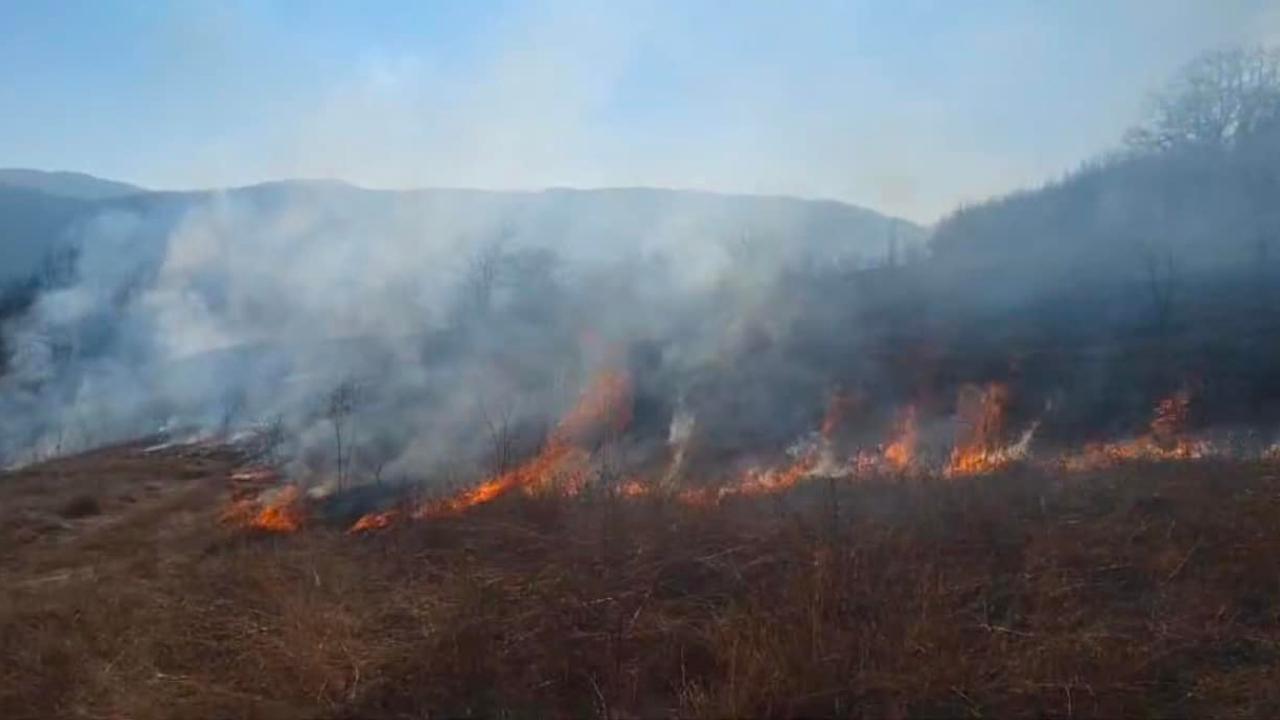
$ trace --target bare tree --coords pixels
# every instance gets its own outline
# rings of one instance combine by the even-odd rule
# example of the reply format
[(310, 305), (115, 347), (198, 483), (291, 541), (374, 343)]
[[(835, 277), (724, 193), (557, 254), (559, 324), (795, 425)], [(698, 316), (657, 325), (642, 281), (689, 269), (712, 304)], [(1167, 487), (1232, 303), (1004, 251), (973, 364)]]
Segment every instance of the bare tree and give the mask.
[(333, 425), (335, 436), (335, 442), (337, 483), (340, 490), (345, 487), (350, 473), (350, 449), (354, 444), (349, 437), (344, 436), (350, 418), (358, 406), (361, 394), (361, 387), (355, 378), (348, 376), (341, 380), (329, 393), (325, 401), (324, 415)]
[(250, 455), (255, 461), (274, 466), (280, 462), (281, 451), (284, 445), (286, 437), (286, 431), (283, 416), (277, 415), (256, 425), (251, 432), (247, 446)]
[(504, 473), (511, 465), (514, 458), (514, 437), (512, 429), (512, 422), (515, 412), (515, 402), (507, 402), (487, 403), (482, 396), (478, 401), (479, 411), (490, 441), (493, 466), (490, 471), (496, 474)]
[(487, 316), (493, 309), (494, 299), (504, 274), (508, 259), (504, 236), (495, 241), (485, 244), (472, 254), (468, 262), (465, 279), (466, 301), (467, 308), (473, 316), (482, 318)]
[(359, 460), (359, 468), (376, 485), (380, 485), (383, 480), (385, 470), (390, 462), (396, 458), (400, 447), (393, 436), (384, 432), (380, 433), (374, 432), (363, 438), (358, 448), (352, 448), (349, 452), (352, 458)]
[(1153, 151), (1202, 146), (1231, 146), (1280, 126), (1280, 49), (1258, 48), (1233, 48), (1209, 52), (1188, 63), (1170, 86), (1153, 97), (1151, 117), (1145, 125), (1131, 129), (1125, 140), (1133, 149)]
[(62, 457), (65, 437), (65, 426), (61, 420), (58, 420), (54, 437), (53, 457), (58, 458)]

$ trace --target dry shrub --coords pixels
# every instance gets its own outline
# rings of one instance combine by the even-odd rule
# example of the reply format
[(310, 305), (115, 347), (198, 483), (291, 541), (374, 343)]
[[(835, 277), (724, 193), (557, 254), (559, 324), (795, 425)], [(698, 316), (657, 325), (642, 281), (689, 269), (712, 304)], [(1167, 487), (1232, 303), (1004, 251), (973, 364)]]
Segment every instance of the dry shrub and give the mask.
[(96, 497), (89, 495), (77, 495), (63, 505), (58, 514), (65, 519), (78, 519), (101, 514), (102, 509)]

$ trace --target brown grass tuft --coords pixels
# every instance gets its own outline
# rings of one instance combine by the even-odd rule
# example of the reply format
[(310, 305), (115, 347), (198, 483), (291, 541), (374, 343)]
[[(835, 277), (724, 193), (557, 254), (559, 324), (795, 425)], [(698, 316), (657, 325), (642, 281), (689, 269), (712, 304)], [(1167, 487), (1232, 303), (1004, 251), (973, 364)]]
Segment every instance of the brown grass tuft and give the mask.
[(90, 495), (77, 495), (64, 504), (58, 514), (65, 519), (78, 519), (98, 515), (102, 512), (101, 506), (96, 498)]

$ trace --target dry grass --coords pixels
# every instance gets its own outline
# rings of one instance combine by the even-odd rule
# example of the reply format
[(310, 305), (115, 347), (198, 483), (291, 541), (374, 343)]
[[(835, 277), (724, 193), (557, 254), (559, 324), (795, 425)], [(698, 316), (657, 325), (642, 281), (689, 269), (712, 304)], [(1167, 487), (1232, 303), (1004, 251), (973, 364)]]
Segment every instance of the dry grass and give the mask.
[[(7, 549), (0, 564), (0, 717), (235, 718), (761, 716), (1009, 717), (1161, 716), (1271, 717), (1280, 715), (1280, 486), (1268, 465), (1208, 464), (1123, 469), (1056, 478), (1028, 471), (952, 484), (869, 483), (835, 489), (816, 482), (789, 495), (702, 508), (608, 496), (508, 498), (467, 514), (356, 538), (320, 525), (286, 537), (218, 529), (214, 520), (233, 460), (115, 452), (59, 471), (94, 483), (103, 512)], [(54, 516), (77, 491), (73, 480), (52, 494), (29, 477), (43, 468), (0, 480), (0, 494), (30, 520), (41, 506)], [(116, 502), (149, 483), (162, 487), (148, 500)]]

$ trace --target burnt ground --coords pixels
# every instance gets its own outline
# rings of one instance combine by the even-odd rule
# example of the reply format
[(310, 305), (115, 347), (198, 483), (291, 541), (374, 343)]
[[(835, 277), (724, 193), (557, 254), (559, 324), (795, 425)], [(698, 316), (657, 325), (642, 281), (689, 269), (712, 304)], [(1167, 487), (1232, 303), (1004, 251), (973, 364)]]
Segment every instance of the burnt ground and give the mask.
[(0, 718), (336, 718), (666, 716), (1084, 717), (1153, 716), (1276, 717), (1280, 709), (1280, 468), (1266, 464), (1214, 462), (1122, 467), (1071, 476), (1027, 469), (959, 482), (872, 482), (836, 487), (815, 481), (780, 497), (735, 500), (707, 508), (588, 492), (578, 497), (512, 497), (454, 516), (357, 537), (321, 523), (282, 536), (219, 526), (237, 459), (221, 451), (130, 447), (100, 451), (0, 476)]

